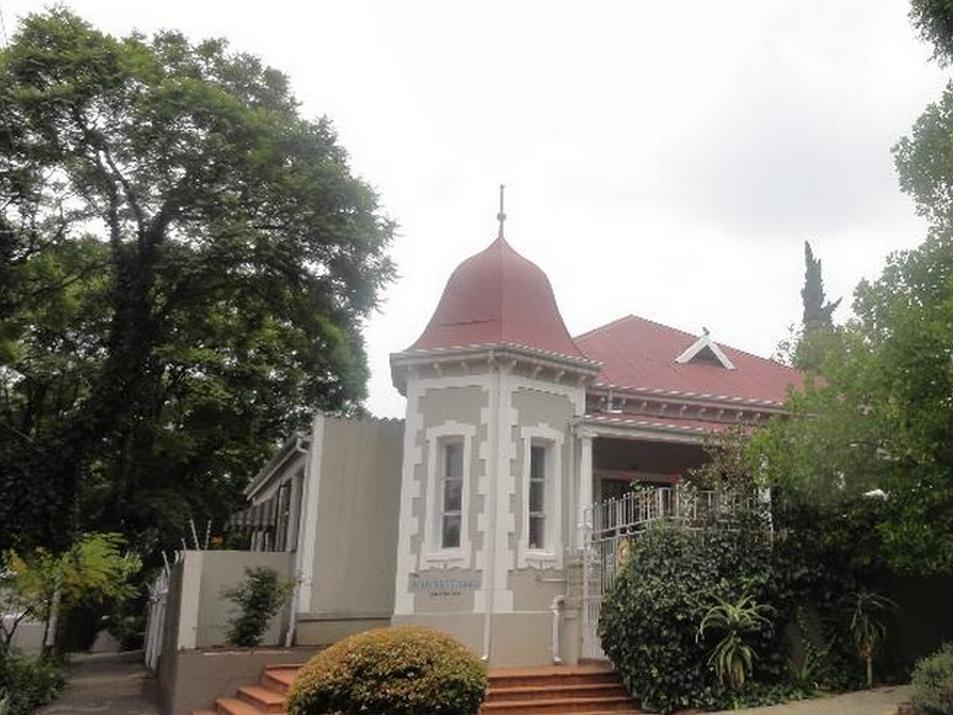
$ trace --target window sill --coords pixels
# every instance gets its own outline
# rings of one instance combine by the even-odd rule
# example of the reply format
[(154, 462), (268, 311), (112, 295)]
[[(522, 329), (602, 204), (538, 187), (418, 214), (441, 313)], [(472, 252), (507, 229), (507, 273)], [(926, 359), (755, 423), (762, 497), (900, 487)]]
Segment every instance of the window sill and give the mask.
[(457, 566), (461, 567), (465, 566), (467, 555), (463, 549), (449, 549), (424, 553), (422, 556), (422, 561), (424, 565), (435, 566), (442, 568), (448, 568), (452, 566)]
[(559, 559), (557, 554), (550, 551), (534, 549), (526, 549), (521, 555), (521, 566), (531, 568), (559, 568)]

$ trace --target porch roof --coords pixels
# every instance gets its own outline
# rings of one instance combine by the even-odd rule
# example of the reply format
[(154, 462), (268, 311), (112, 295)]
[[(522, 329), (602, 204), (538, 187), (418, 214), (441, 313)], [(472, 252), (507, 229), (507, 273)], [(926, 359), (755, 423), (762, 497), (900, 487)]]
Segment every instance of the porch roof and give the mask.
[(580, 420), (580, 424), (589, 429), (597, 436), (610, 436), (620, 438), (643, 439), (657, 439), (661, 441), (703, 442), (706, 435), (720, 433), (733, 428), (751, 428), (748, 424), (723, 420), (711, 420), (620, 412), (611, 413), (588, 413)]

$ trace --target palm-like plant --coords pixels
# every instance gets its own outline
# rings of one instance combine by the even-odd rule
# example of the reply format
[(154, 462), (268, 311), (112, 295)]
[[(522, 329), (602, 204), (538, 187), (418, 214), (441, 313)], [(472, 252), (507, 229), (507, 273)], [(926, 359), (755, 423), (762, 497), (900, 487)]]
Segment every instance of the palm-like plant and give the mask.
[(772, 624), (769, 616), (774, 610), (769, 606), (757, 603), (751, 595), (743, 595), (733, 602), (716, 597), (716, 604), (709, 608), (699, 626), (696, 637), (699, 641), (709, 629), (722, 633), (722, 639), (714, 646), (707, 663), (714, 668), (717, 676), (722, 683), (736, 691), (741, 690), (753, 667), (753, 662), (758, 656), (752, 645), (745, 640), (751, 634), (771, 630)]
[(866, 590), (860, 590), (849, 595), (850, 623), (850, 631), (857, 654), (865, 662), (867, 688), (873, 687), (873, 658), (886, 635), (886, 625), (882, 619), (887, 613), (896, 610), (897, 604), (885, 596)]

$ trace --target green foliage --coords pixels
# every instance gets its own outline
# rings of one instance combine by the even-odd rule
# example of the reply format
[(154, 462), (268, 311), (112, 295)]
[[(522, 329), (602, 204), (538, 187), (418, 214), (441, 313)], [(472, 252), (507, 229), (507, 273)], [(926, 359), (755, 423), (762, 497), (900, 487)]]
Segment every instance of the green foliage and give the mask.
[(444, 634), (417, 626), (405, 626), (368, 631), (343, 640), (311, 659), (304, 667), (293, 685), (286, 701), (289, 715), (319, 715), (331, 713), (384, 715), (430, 715), (434, 713), (452, 713), (456, 715), (470, 715), (478, 712), (486, 690), (486, 670), (484, 664), (463, 646)]
[(229, 622), (228, 639), (231, 644), (241, 647), (253, 647), (259, 644), (271, 621), (283, 606), (294, 590), (295, 580), (282, 580), (277, 571), (269, 568), (259, 567), (253, 569), (245, 568), (246, 579), (240, 586), (223, 591), (223, 596), (234, 603), (238, 608), (239, 614)]
[(815, 692), (821, 689), (827, 680), (829, 671), (829, 659), (834, 643), (833, 639), (827, 641), (820, 644), (816, 643), (816, 638), (812, 638), (807, 623), (807, 610), (805, 606), (796, 606), (793, 621), (793, 626), (797, 633), (797, 645), (800, 651), (799, 657), (789, 657), (789, 679), (793, 687), (801, 692), (808, 693)]
[(953, 644), (948, 643), (932, 655), (918, 662), (913, 673), (911, 682), (913, 689), (912, 701), (917, 712), (923, 715), (953, 715)]
[(869, 689), (873, 684), (873, 659), (887, 631), (883, 618), (886, 613), (896, 609), (896, 604), (885, 596), (866, 590), (860, 590), (848, 595), (848, 607), (850, 615), (850, 631), (856, 653), (864, 662), (866, 667), (866, 684)]
[[(646, 530), (630, 543), (628, 560), (621, 566), (611, 590), (604, 597), (598, 629), (604, 651), (621, 674), (626, 685), (644, 707), (666, 713), (690, 707), (713, 708), (726, 702), (727, 693), (708, 661), (712, 644), (697, 638), (698, 630), (714, 599), (733, 601), (749, 593), (762, 602), (771, 602), (771, 549), (762, 534), (745, 530), (732, 531), (714, 528), (698, 533), (664, 525)], [(756, 665), (755, 672), (769, 680), (778, 676), (782, 663), (774, 654), (780, 651), (771, 628), (752, 633), (751, 646), (769, 655)]]
[(118, 534), (86, 534), (64, 552), (55, 554), (39, 546), (24, 557), (11, 550), (5, 553), (0, 571), (0, 613), (18, 614), (10, 626), (0, 625), (0, 653), (8, 653), (19, 623), (26, 619), (48, 623), (55, 607), (65, 611), (81, 603), (121, 602), (135, 594), (136, 589), (131, 580), (141, 568), (141, 561), (135, 554), (123, 553), (124, 540)]
[(946, 66), (953, 60), (953, 2), (949, 0), (911, 0), (910, 18), (915, 28), (922, 39), (934, 45), (934, 51), (933, 58), (938, 61), (941, 65)]
[(52, 701), (58, 696), (65, 684), (65, 679), (56, 664), (47, 658), (37, 658), (0, 652), (0, 715), (28, 715), (38, 707)]
[[(950, 347), (953, 343), (953, 240), (936, 234), (917, 249), (892, 255), (878, 281), (861, 283), (855, 293), (854, 311), (858, 317), (839, 330), (837, 347), (824, 354), (819, 379), (788, 401), (795, 419), (779, 419), (754, 438), (768, 482), (799, 499), (841, 515), (840, 527), (833, 523), (829, 538), (841, 537), (843, 551), (852, 551), (855, 565), (924, 574), (953, 572), (953, 451), (953, 424), (948, 396), (953, 393)], [(881, 498), (864, 497), (871, 491)]]
[(832, 315), (842, 301), (827, 302), (823, 286), (822, 265), (820, 258), (815, 258), (809, 242), (805, 241), (804, 245), (805, 259), (805, 282), (801, 292), (803, 308), (802, 323), (806, 332), (821, 327), (833, 327)]
[(774, 610), (765, 604), (759, 604), (749, 595), (743, 595), (732, 602), (716, 596), (716, 603), (709, 608), (698, 627), (696, 639), (703, 639), (707, 630), (713, 630), (722, 636), (712, 650), (708, 660), (722, 684), (738, 692), (743, 688), (747, 677), (751, 674), (757, 653), (753, 645), (744, 640), (750, 635), (770, 632), (773, 626), (769, 616)]
[(59, 8), (26, 17), (0, 56), (0, 521), (0, 549), (38, 544), (61, 549), (79, 532), (92, 527), (123, 532), (143, 553), (176, 544), (191, 518), (223, 520), (241, 499), (241, 489), (279, 440), (316, 410), (359, 411), (368, 373), (360, 329), (394, 270), (385, 252), (395, 231), (369, 185), (354, 176), (329, 120), (302, 118), (286, 77), (251, 55), (231, 51), (222, 39), (192, 43), (177, 31), (117, 38), (100, 32), (67, 10)]

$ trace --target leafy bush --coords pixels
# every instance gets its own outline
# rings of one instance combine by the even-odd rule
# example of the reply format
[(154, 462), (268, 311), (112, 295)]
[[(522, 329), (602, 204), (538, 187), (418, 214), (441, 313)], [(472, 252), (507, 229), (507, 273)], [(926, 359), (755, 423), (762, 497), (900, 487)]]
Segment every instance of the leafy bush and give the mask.
[(912, 700), (916, 710), (924, 715), (953, 715), (953, 643), (947, 643), (938, 652), (918, 662), (914, 670), (912, 678), (913, 693)]
[(269, 568), (259, 567), (253, 569), (245, 569), (246, 579), (240, 586), (223, 591), (223, 595), (238, 606), (239, 614), (230, 621), (227, 637), (231, 644), (242, 647), (253, 647), (259, 644), (269, 624), (290, 596), (295, 584), (294, 580), (282, 580), (277, 571)]
[(722, 633), (722, 637), (710, 654), (708, 664), (713, 666), (718, 677), (722, 684), (738, 692), (742, 689), (753, 668), (753, 663), (757, 656), (757, 650), (747, 641), (748, 635), (771, 631), (772, 624), (768, 616), (773, 613), (773, 609), (763, 604), (759, 604), (749, 595), (743, 595), (737, 601), (731, 602), (717, 597), (716, 604), (710, 607), (699, 626), (696, 638), (704, 637), (707, 629)]
[(57, 665), (47, 658), (35, 658), (9, 653), (0, 657), (0, 703), (5, 703), (6, 707), (5, 715), (28, 715), (36, 708), (53, 700), (59, 695), (65, 683), (63, 676)]
[(48, 624), (55, 606), (63, 613), (82, 603), (101, 603), (108, 600), (118, 603), (133, 596), (137, 592), (131, 578), (141, 569), (141, 560), (136, 554), (123, 552), (124, 540), (120, 535), (108, 533), (92, 533), (83, 535), (64, 552), (55, 554), (43, 548), (37, 548), (23, 556), (13, 551), (6, 551), (0, 560), (0, 613), (19, 613), (24, 617), (13, 622), (12, 628), (0, 628), (0, 653), (8, 653), (18, 624), (27, 619), (37, 620)]
[(486, 686), (485, 665), (462, 645), (443, 633), (416, 626), (402, 626), (368, 631), (348, 638), (332, 646), (310, 660), (303, 668), (291, 689), (286, 702), (288, 715), (317, 715), (329, 713), (376, 715), (429, 715), (436, 713), (467, 715), (477, 713), (484, 697)]
[(898, 608), (891, 599), (864, 589), (849, 594), (847, 601), (850, 618), (850, 630), (857, 655), (864, 661), (867, 687), (873, 687), (873, 658), (887, 634), (887, 627), (883, 620), (885, 613)]
[[(714, 643), (695, 638), (698, 630), (714, 598), (733, 601), (748, 593), (761, 602), (770, 602), (771, 550), (763, 537), (756, 532), (712, 529), (693, 533), (671, 526), (663, 525), (647, 530), (631, 543), (629, 559), (621, 565), (614, 585), (604, 597), (599, 625), (602, 647), (621, 674), (626, 685), (644, 707), (667, 713), (689, 707), (714, 708), (731, 700), (708, 661)], [(765, 680), (778, 680), (785, 664), (771, 628), (751, 633), (750, 643), (757, 651), (769, 654), (755, 665), (755, 673), (763, 672)]]

